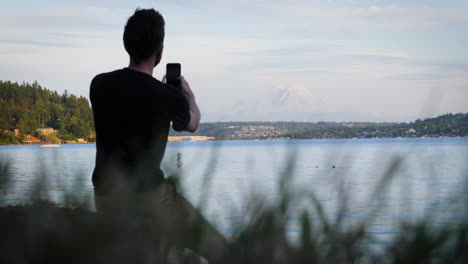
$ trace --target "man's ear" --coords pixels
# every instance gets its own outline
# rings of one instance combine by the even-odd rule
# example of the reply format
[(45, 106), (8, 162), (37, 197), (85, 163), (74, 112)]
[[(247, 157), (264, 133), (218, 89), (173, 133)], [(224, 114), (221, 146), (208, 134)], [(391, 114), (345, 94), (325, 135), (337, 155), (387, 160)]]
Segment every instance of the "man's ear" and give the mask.
[(161, 61), (163, 52), (164, 46), (162, 43), (159, 48), (156, 50), (155, 55), (155, 62), (154, 67), (156, 67), (160, 62)]

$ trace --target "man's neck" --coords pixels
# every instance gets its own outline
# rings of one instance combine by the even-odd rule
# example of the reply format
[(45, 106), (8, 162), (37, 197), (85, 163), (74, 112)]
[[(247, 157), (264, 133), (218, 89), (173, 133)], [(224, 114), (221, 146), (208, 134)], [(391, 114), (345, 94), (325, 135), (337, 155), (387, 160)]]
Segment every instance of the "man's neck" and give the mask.
[(142, 72), (148, 74), (152, 76), (153, 74), (154, 64), (154, 60), (146, 60), (144, 61), (143, 61), (138, 64), (137, 64), (132, 61), (130, 61), (128, 68), (132, 69), (133, 70)]

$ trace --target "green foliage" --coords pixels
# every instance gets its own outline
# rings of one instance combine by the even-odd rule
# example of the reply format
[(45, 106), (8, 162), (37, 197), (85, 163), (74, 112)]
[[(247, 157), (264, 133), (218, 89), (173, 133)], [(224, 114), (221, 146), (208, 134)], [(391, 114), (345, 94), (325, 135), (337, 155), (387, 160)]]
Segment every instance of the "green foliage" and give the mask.
[[(57, 137), (72, 140), (72, 139), (81, 138), (87, 139), (94, 134), (92, 112), (88, 100), (84, 97), (78, 97), (65, 91), (61, 96), (55, 91), (51, 91), (42, 87), (36, 81), (33, 84), (25, 83), (20, 84), (7, 81), (0, 81), (0, 129), (11, 131), (18, 129), (22, 135), (34, 135), (37, 129), (49, 127), (59, 131), (55, 138), (51, 138), (47, 141), (53, 142), (57, 140)], [(0, 137), (0, 142), (15, 143), (8, 139), (2, 140)]]
[(0, 134), (0, 145), (3, 144), (18, 144), (19, 142), (19, 140), (15, 137), (11, 135), (12, 134), (6, 131), (1, 131)]
[(56, 133), (46, 135), (39, 133), (35, 133), (37, 138), (44, 142), (49, 142), (55, 144), (61, 143), (60, 142), (60, 140)]

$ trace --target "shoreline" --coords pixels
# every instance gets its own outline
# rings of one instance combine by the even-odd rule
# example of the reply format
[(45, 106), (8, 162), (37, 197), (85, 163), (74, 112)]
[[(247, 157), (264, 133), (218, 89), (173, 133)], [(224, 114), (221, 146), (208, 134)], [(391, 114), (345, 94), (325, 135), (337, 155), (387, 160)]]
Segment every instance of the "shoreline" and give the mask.
[(21, 145), (28, 146), (33, 146), (50, 145), (82, 145), (95, 144), (95, 142), (91, 143), (73, 143), (61, 144), (47, 143), (43, 143), (25, 144), (8, 144), (0, 143), (0, 146), (8, 146), (12, 145), (17, 146)]
[[(384, 137), (362, 138), (295, 138), (283, 139), (285, 138), (278, 139), (274, 138), (264, 139), (245, 139), (241, 138), (227, 139), (201, 140), (197, 141), (198, 140), (190, 141), (178, 141), (166, 142), (169, 143), (175, 143), (198, 142), (209, 142), (232, 141), (280, 141), (303, 140), (342, 140), (347, 139), (351, 140), (374, 139), (425, 139), (448, 138), (468, 138), (468, 136), (439, 136), (437, 137)], [(28, 146), (33, 146), (50, 145), (48, 144), (55, 145), (88, 145), (97, 144), (94, 142), (90, 143), (77, 143), (57, 144), (45, 143), (23, 144), (8, 144), (0, 143), (0, 146), (21, 146), (19, 145)]]

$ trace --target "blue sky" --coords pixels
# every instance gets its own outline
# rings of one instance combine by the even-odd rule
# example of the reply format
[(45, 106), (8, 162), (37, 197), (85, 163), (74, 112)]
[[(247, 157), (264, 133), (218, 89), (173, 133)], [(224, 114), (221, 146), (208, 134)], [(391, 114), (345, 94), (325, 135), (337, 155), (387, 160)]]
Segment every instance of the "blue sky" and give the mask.
[[(0, 12), (0, 80), (38, 82), (49, 89), (61, 91), (66, 89), (75, 94), (87, 96), (90, 81), (95, 74), (127, 66), (128, 59), (122, 44), (122, 31), (126, 20), (137, 7), (158, 9), (166, 19), (166, 35), (163, 65), (168, 62), (181, 62), (183, 72), (195, 92), (204, 115), (203, 121), (234, 120), (276, 120), (319, 121), (404, 121), (451, 112), (468, 112), (468, 15), (468, 1), (388, 1), (384, 0), (302, 1), (259, 0), (241, 1), (181, 1), (138, 1), (28, 1), (3, 3)], [(300, 87), (310, 92), (309, 104), (299, 110), (273, 104), (276, 89)], [(165, 67), (157, 67), (153, 76), (160, 79)]]

